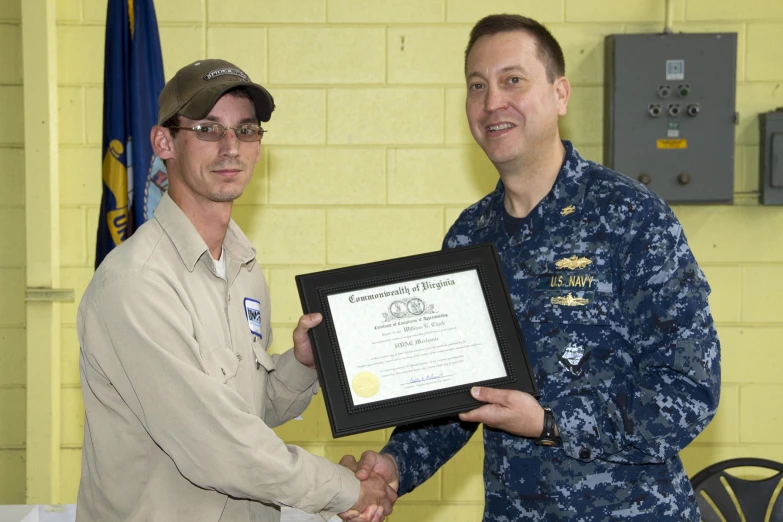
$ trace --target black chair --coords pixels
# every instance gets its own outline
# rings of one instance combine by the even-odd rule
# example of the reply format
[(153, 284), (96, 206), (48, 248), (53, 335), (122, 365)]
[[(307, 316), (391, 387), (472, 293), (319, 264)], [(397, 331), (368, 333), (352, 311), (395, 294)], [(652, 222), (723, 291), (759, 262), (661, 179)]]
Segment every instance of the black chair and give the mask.
[[(768, 509), (772, 506), (770, 522), (783, 522), (783, 491), (775, 492), (783, 478), (783, 463), (757, 458), (736, 458), (717, 463), (706, 468), (695, 475), (691, 480), (698, 499), (702, 520), (706, 522), (720, 522), (722, 517), (727, 522), (741, 522), (743, 514), (745, 522), (764, 522)], [(738, 467), (754, 467), (778, 472), (767, 479), (753, 480), (743, 479), (725, 472)], [(735, 505), (730, 492), (732, 492), (738, 503), (741, 513)], [(708, 496), (715, 507), (704, 498), (704, 493)]]

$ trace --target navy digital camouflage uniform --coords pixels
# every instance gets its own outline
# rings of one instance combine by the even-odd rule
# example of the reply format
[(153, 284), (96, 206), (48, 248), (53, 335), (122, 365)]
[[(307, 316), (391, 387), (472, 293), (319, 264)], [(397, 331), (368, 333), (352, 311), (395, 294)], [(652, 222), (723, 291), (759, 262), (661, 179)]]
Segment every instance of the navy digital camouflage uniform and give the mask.
[[(681, 226), (670, 208), (644, 186), (601, 165), (582, 159), (570, 143), (564, 140), (567, 156), (551, 191), (522, 222), (518, 230), (510, 237), (504, 225), (504, 185), (499, 181), (496, 190), (461, 213), (444, 240), (444, 249), (492, 241), (497, 247), (544, 406), (552, 407), (563, 444), (559, 447), (536, 446), (532, 440), (484, 426), (485, 522), (509, 522), (522, 519), (608, 520), (631, 518), (643, 520), (699, 520), (698, 505), (678, 454), (710, 422), (718, 405), (720, 385), (719, 343), (708, 305), (709, 287), (689, 248)], [(478, 425), (451, 420), (397, 428), (382, 452), (392, 454), (400, 467), (400, 495), (425, 481), (469, 440)]]

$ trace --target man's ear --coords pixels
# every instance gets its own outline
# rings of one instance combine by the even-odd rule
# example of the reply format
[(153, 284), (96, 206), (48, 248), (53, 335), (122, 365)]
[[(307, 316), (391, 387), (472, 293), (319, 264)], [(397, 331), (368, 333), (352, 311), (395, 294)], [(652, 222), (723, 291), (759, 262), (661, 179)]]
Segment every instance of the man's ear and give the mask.
[(567, 106), (570, 96), (570, 83), (564, 75), (555, 80), (554, 85), (555, 93), (557, 104), (558, 116), (565, 116), (567, 112)]
[(150, 137), (153, 152), (159, 157), (164, 160), (172, 159), (174, 156), (173, 152), (174, 142), (173, 138), (171, 137), (170, 130), (159, 125), (155, 125), (151, 130)]

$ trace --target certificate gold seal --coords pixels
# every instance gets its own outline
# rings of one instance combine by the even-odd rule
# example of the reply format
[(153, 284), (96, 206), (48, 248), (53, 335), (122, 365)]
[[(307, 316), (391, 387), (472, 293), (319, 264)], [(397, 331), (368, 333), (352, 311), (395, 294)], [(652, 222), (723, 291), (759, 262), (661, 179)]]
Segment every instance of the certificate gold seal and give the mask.
[(357, 395), (363, 398), (369, 398), (375, 395), (379, 390), (380, 386), (378, 378), (372, 372), (361, 372), (354, 377), (351, 384), (354, 392)]

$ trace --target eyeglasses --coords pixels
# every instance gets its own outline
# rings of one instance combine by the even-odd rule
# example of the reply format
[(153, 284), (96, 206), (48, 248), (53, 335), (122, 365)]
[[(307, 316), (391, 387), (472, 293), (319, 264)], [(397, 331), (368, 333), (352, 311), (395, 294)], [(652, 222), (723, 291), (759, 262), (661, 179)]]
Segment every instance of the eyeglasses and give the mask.
[(245, 124), (235, 127), (226, 127), (217, 123), (212, 123), (208, 124), (202, 124), (191, 127), (175, 126), (167, 127), (171, 129), (186, 130), (194, 131), (197, 138), (202, 141), (215, 142), (219, 141), (224, 137), (227, 130), (233, 129), (238, 139), (244, 142), (257, 142), (261, 140), (266, 130), (258, 125), (252, 124)]

